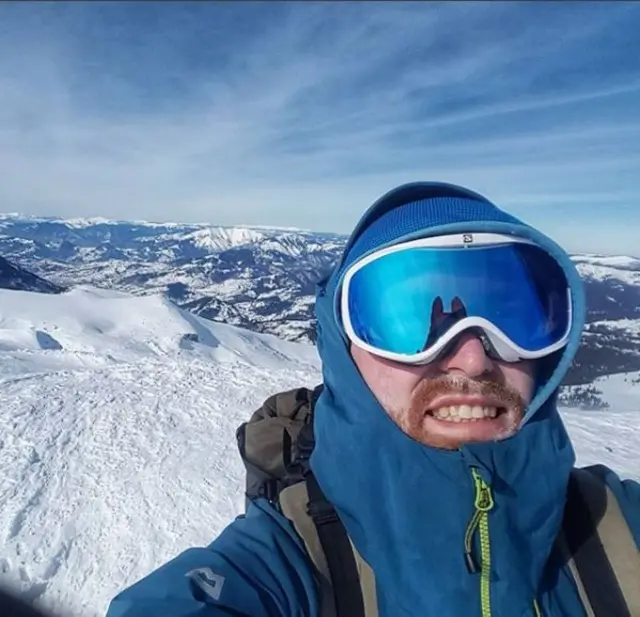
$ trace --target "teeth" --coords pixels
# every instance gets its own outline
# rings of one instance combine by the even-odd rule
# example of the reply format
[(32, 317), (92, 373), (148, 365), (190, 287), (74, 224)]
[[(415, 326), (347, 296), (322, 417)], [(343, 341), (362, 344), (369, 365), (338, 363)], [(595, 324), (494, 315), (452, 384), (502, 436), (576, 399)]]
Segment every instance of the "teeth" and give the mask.
[(433, 415), (438, 419), (457, 423), (471, 421), (476, 421), (485, 418), (495, 418), (497, 415), (497, 407), (485, 407), (477, 406), (461, 405), (459, 406), (453, 406), (443, 407), (433, 411)]

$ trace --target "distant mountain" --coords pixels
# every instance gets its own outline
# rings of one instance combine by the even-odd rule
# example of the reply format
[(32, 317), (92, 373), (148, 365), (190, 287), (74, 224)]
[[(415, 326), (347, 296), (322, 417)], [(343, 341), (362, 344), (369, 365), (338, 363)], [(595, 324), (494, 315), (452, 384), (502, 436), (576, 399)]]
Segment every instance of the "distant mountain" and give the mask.
[(62, 288), (34, 274), (11, 263), (0, 256), (0, 288), (13, 290), (28, 291), (33, 291), (43, 293), (59, 293), (63, 291)]
[(180, 306), (206, 318), (229, 323), (265, 333), (273, 333), (290, 340), (309, 340), (313, 328), (311, 324), (314, 286), (319, 274), (329, 269), (343, 247), (344, 237), (334, 234), (320, 234), (296, 230), (262, 228), (218, 227), (199, 225), (159, 224), (26, 218), (5, 215), (0, 221), (0, 253), (17, 259), (37, 273), (61, 285), (88, 284), (118, 289), (132, 293), (164, 293)]
[[(298, 341), (313, 341), (314, 324), (313, 311), (315, 283), (337, 260), (346, 240), (345, 236), (289, 229), (242, 227), (218, 227), (209, 225), (112, 221), (101, 219), (52, 219), (0, 214), (0, 253), (19, 262), (40, 276), (62, 286), (86, 284), (116, 289), (135, 294), (162, 293), (179, 306), (203, 317)], [(589, 384), (599, 376), (640, 370), (640, 259), (581, 254), (572, 256), (585, 282), (589, 313), (587, 329), (574, 366), (567, 378), (567, 384)]]
[(587, 325), (582, 344), (568, 378), (568, 384), (588, 384), (599, 376), (636, 371), (640, 370), (640, 259), (622, 256), (574, 255), (573, 259), (585, 283), (588, 310)]

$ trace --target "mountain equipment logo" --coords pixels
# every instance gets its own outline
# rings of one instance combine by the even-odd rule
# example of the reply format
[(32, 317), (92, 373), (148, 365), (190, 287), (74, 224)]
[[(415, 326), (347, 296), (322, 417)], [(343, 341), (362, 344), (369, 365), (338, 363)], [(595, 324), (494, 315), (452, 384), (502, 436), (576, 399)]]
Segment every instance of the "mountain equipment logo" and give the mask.
[(204, 567), (192, 570), (186, 574), (198, 587), (203, 592), (210, 598), (216, 601), (220, 599), (223, 586), (226, 578), (216, 573), (209, 568)]

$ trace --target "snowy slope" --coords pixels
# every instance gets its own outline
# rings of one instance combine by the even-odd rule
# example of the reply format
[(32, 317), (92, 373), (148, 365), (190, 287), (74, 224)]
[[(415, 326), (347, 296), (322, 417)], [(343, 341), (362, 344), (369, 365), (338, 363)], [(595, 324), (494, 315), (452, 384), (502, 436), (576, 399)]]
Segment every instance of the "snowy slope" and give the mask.
[[(281, 389), (314, 384), (320, 379), (315, 348), (200, 319), (175, 307), (161, 297), (139, 297), (89, 288), (81, 288), (56, 296), (0, 290), (0, 548), (0, 582), (18, 587), (25, 595), (66, 615), (102, 617), (112, 596), (188, 546), (208, 544), (243, 507), (243, 470), (236, 448), (235, 430), (266, 397)], [(626, 397), (616, 413), (564, 411), (581, 464), (603, 461), (624, 475), (640, 479), (640, 462), (635, 454), (640, 444), (640, 413), (627, 411), (640, 403), (640, 385), (609, 382), (613, 410), (617, 389)]]
[[(12, 292), (0, 290), (0, 349), (15, 350), (14, 357), (25, 358), (35, 350), (64, 350), (67, 356), (92, 362), (135, 360), (139, 358), (164, 358), (167, 354), (171, 357), (189, 351), (194, 355), (220, 362), (241, 361), (249, 365), (288, 367), (290, 362), (314, 363), (316, 357), (315, 350), (310, 346), (301, 346), (270, 335), (260, 335), (229, 325), (210, 322), (178, 308), (163, 296), (132, 297), (121, 292), (85, 287), (75, 288), (63, 294), (47, 297), (44, 302), (41, 295), (28, 292)], [(198, 336), (198, 342), (189, 340)]]
[(608, 465), (623, 475), (640, 480), (640, 459), (637, 454), (640, 447), (640, 372), (604, 376), (597, 379), (591, 385), (600, 392), (600, 397), (608, 406), (607, 411), (588, 411), (566, 408), (562, 410), (564, 419), (573, 440), (579, 465), (602, 463)]
[[(640, 481), (640, 461), (638, 457), (638, 452), (640, 445), (640, 413), (627, 411), (617, 412), (602, 412), (594, 413), (563, 410), (563, 416), (568, 430), (573, 442), (579, 466), (601, 463), (606, 465), (613, 469), (624, 478), (630, 478)], [(634, 407), (640, 407), (640, 401)]]
[[(77, 615), (103, 615), (109, 598), (119, 589), (184, 547), (209, 542), (243, 505), (242, 468), (235, 446), (235, 430), (261, 401), (280, 388), (314, 384), (318, 374), (315, 348), (202, 320), (176, 308), (159, 297), (136, 298), (87, 288), (56, 296), (0, 291), (0, 508), (0, 579), (18, 586), (29, 597)], [(183, 339), (184, 334), (198, 335), (201, 343)]]

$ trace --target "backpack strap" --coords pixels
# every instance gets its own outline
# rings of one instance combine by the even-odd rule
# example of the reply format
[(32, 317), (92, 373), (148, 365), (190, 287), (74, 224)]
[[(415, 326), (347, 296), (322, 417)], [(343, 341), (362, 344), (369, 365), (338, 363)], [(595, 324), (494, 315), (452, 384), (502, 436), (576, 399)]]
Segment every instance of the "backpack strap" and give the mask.
[[(312, 522), (326, 563), (333, 594), (334, 616), (339, 617), (365, 617), (364, 603), (359, 572), (352, 544), (346, 530), (335, 509), (323, 493), (318, 482), (309, 465), (309, 460), (315, 444), (313, 419), (303, 427), (298, 436), (298, 458), (290, 467), (302, 470), (302, 474), (307, 493), (306, 515)], [(311, 417), (321, 389), (317, 388), (313, 393), (311, 401)]]
[(318, 585), (318, 589), (320, 596), (320, 603), (321, 617), (336, 617), (336, 612), (334, 596), (329, 566), (314, 523), (307, 511), (307, 505), (309, 500), (306, 482), (299, 482), (284, 488), (279, 495), (278, 503), (283, 515), (290, 520), (295, 530), (303, 542), (313, 568)]
[(315, 526), (325, 555), (332, 582), (336, 612), (337, 617), (365, 617), (363, 596), (360, 584), (360, 576), (351, 542), (343, 525), (334, 508), (325, 497), (314, 475), (310, 471), (305, 478), (309, 497), (307, 511)]
[(563, 544), (569, 558), (568, 564), (574, 577), (581, 599), (589, 617), (640, 617), (640, 554), (628, 525), (614, 495), (602, 477), (603, 469), (600, 465), (582, 469), (573, 469), (570, 479), (563, 528)]
[(367, 562), (365, 561), (351, 542), (352, 549), (355, 559), (358, 572), (361, 592), (364, 604), (364, 614), (368, 617), (378, 617), (378, 607), (376, 585), (374, 572)]
[(309, 461), (315, 445), (312, 416), (315, 404), (323, 389), (322, 383), (312, 390), (301, 388), (273, 395), (237, 431), (238, 446), (247, 471), (246, 488), (247, 501), (264, 496), (279, 508), (282, 513), (291, 523), (304, 544), (318, 582), (322, 617), (377, 617), (377, 603), (374, 573), (354, 547), (335, 509), (326, 498), (310, 468)]

